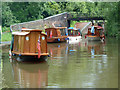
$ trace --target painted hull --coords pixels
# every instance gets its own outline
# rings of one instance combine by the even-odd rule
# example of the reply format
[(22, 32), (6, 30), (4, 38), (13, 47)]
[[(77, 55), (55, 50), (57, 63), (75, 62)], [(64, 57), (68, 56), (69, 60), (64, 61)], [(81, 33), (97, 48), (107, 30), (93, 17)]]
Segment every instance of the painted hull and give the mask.
[(67, 42), (70, 44), (78, 43), (78, 42), (82, 40), (81, 37), (82, 36), (68, 36), (68, 38)]
[(22, 54), (15, 53), (11, 53), (13, 52), (9, 51), (9, 58), (13, 60), (20, 61), (18, 62), (28, 61), (26, 62), (33, 61), (46, 61), (49, 54), (47, 53), (46, 53), (43, 55), (42, 53), (39, 59), (38, 56), (35, 52), (35, 55), (34, 53), (30, 54), (30, 53), (25, 54), (24, 52), (24, 54), (20, 53)]
[(66, 42), (67, 38), (67, 36), (63, 37), (59, 37), (47, 38), (47, 42), (50, 43), (62, 42)]
[(39, 58), (36, 57), (38, 56), (23, 56), (15, 55), (17, 56), (12, 56), (13, 61), (14, 60), (17, 60), (19, 62), (26, 62), (35, 61), (33, 62), (42, 61), (46, 61), (48, 56), (42, 56)]
[(91, 36), (87, 36), (87, 40), (92, 41), (100, 41), (101, 39), (101, 38), (97, 36), (93, 36), (89, 35)]

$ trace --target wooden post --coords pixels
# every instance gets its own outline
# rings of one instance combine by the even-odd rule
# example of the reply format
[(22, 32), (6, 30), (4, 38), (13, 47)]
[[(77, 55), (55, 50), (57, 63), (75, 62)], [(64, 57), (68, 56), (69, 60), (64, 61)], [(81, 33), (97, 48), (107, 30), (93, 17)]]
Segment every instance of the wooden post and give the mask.
[(2, 35), (2, 30), (0, 25), (0, 45), (1, 43), (2, 39), (1, 41), (2, 37), (1, 39)]

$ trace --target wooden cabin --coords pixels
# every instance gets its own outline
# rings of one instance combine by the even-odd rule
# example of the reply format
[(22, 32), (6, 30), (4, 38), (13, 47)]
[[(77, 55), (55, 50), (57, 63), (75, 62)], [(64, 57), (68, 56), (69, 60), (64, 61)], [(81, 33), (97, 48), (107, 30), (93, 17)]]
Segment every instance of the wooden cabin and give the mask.
[(99, 26), (94, 26), (95, 33), (93, 37), (91, 31), (91, 27), (87, 29), (89, 30), (88, 31), (87, 36), (88, 40), (98, 40), (105, 39), (105, 34), (104, 36), (103, 28)]
[(40, 40), (40, 54), (41, 56), (39, 57), (43, 57), (48, 56), (47, 49), (47, 35), (42, 33), (42, 30), (34, 29), (22, 29), (22, 31), (20, 32), (12, 32), (13, 38), (14, 36), (13, 48), (12, 53), (20, 56), (36, 56), (34, 57), (38, 56), (38, 47), (37, 49), (38, 43), (39, 38)]
[(79, 30), (73, 29), (68, 29), (68, 36), (80, 36), (80, 34)]
[(46, 28), (45, 31), (47, 35), (47, 42), (63, 42), (67, 40), (67, 27), (57, 27), (53, 28)]

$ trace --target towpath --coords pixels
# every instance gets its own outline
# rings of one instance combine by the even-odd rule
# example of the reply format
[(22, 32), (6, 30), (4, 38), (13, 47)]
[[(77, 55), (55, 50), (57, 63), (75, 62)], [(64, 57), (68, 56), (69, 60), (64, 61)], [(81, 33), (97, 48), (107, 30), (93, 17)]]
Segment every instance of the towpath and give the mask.
[(79, 22), (81, 23), (77, 23), (75, 24), (77, 29), (78, 27), (81, 31), (83, 35), (87, 34), (88, 27), (92, 26), (91, 25), (91, 22)]

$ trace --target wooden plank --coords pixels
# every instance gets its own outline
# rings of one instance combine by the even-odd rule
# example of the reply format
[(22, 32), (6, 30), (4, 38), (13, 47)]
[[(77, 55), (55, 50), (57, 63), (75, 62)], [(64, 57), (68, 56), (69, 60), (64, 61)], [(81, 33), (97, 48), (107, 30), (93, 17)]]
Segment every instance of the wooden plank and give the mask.
[(13, 47), (13, 51), (16, 51), (16, 36), (14, 34), (14, 40)]
[(16, 34), (16, 50), (18, 53), (19, 45), (19, 38)]
[(21, 36), (21, 53), (25, 52), (24, 51), (24, 37), (26, 36)]
[[(28, 35), (26, 36), (24, 38), (24, 51), (22, 52), (27, 53), (29, 53), (29, 50), (30, 46), (29, 45), (30, 41), (30, 35)], [(29, 39), (29, 40), (26, 40), (26, 37), (28, 37)]]
[(20, 54), (21, 48), (21, 36), (18, 36), (18, 51)]
[(36, 33), (35, 32), (31, 32), (30, 35), (30, 53), (35, 53), (35, 49), (36, 51), (35, 46), (35, 35)]
[(38, 48), (37, 47), (38, 41), (40, 34), (40, 32), (36, 32), (35, 41), (35, 52), (38, 52)]

